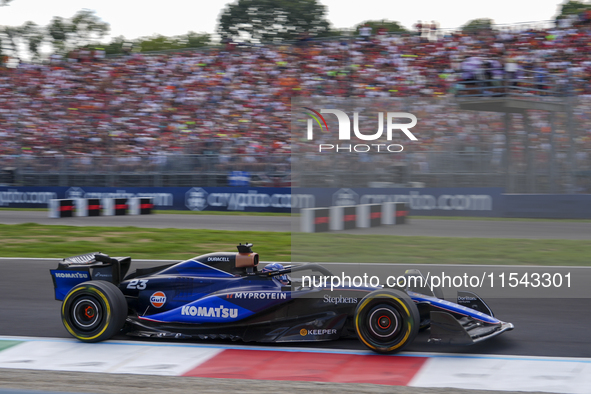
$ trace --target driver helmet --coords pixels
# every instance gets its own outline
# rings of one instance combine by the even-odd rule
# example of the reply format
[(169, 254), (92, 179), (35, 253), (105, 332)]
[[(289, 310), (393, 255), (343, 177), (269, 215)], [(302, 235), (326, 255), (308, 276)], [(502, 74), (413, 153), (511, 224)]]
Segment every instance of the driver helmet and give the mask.
[[(279, 263), (270, 263), (265, 266), (262, 270), (262, 272), (266, 272), (277, 271), (284, 269), (283, 265)], [(273, 277), (279, 280), (282, 284), (286, 285), (289, 283), (289, 279), (287, 275), (283, 274), (285, 275), (280, 275)]]

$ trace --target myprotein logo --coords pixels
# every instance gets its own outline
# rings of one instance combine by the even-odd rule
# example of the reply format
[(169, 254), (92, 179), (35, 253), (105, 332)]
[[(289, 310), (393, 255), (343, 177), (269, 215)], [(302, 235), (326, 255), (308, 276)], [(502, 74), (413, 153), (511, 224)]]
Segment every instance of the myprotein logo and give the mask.
[[(307, 132), (306, 136), (309, 141), (314, 140), (314, 120), (322, 133), (331, 132), (325, 118), (322, 114), (330, 114), (336, 116), (338, 121), (338, 141), (351, 141), (352, 137), (351, 130), (351, 123), (353, 123), (353, 131), (355, 137), (363, 141), (375, 141), (383, 137), (384, 131), (384, 116), (386, 119), (386, 140), (391, 141), (395, 132), (401, 131), (410, 141), (417, 141), (418, 139), (409, 129), (417, 125), (417, 117), (411, 113), (401, 112), (378, 112), (378, 124), (376, 133), (362, 133), (359, 126), (359, 112), (353, 112), (353, 122), (347, 114), (343, 111), (335, 109), (320, 109), (320, 112), (308, 107), (303, 107), (311, 118), (307, 120)], [(326, 152), (330, 151), (337, 152), (385, 152), (396, 153), (404, 151), (404, 147), (399, 144), (373, 143), (361, 144), (336, 144), (320, 143), (318, 146), (318, 152)], [(395, 123), (395, 119), (410, 119), (410, 123)]]
[(243, 293), (232, 293), (227, 295), (227, 298), (244, 299), (283, 299), (281, 300), (287, 299), (287, 293), (271, 292), (245, 292)]
[(232, 308), (227, 308), (222, 305), (221, 304), (219, 308), (209, 307), (183, 306), (181, 310), (181, 315), (191, 316), (206, 317), (231, 318), (236, 318), (238, 315), (238, 309)]

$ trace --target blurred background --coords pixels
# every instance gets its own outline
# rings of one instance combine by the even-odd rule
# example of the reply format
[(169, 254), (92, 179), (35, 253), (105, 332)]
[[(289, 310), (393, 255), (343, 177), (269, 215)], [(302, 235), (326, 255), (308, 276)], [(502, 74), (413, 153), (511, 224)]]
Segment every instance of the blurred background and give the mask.
[[(373, 20), (361, 20), (355, 25), (338, 29), (328, 18), (329, 11), (324, 2), (315, 0), (272, 1), (241, 0), (231, 3), (220, 2), (214, 31), (168, 36), (159, 34), (130, 39), (110, 34), (112, 26), (93, 9), (81, 9), (72, 16), (54, 16), (45, 24), (32, 21), (0, 26), (0, 186), (95, 186), (99, 187), (218, 186), (332, 187), (339, 185), (339, 166), (316, 166), (303, 177), (292, 177), (291, 99), (304, 97), (389, 98), (420, 119), (413, 131), (420, 141), (405, 144), (405, 152), (394, 155), (368, 155), (357, 167), (361, 179), (348, 181), (348, 186), (367, 187), (379, 182), (388, 187), (502, 187), (507, 193), (591, 193), (591, 3), (570, 1), (550, 7), (546, 20), (522, 23), (498, 24), (490, 18), (467, 19), (461, 27), (443, 27), (438, 20), (420, 20), (422, 11), (415, 9), (412, 20), (396, 21), (396, 7), (384, 4)], [(13, 7), (36, 4), (30, 0), (3, 0), (0, 15)], [(471, 14), (463, 2), (446, 7), (453, 18)], [(490, 11), (490, 15), (501, 13), (503, 4)], [(516, 4), (510, 17), (520, 18)], [(124, 19), (133, 24), (134, 14), (126, 14)]]

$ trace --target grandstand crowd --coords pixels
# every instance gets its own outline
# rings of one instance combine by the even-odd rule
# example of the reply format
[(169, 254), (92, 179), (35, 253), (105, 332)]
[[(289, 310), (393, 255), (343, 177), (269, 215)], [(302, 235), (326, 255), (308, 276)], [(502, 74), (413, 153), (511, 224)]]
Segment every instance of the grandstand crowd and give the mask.
[[(164, 157), (174, 154), (214, 154), (223, 158), (240, 157), (249, 162), (265, 162), (271, 154), (290, 154), (290, 101), (292, 97), (325, 96), (356, 97), (405, 97), (405, 108), (417, 116), (420, 122), (413, 130), (420, 140), (411, 146), (415, 155), (425, 157), (418, 169), (429, 171), (427, 152), (442, 150), (496, 152), (493, 156), (497, 162), (505, 148), (503, 114), (461, 111), (452, 103), (462, 81), (476, 78), (481, 68), (491, 64), (495, 65), (494, 78), (519, 77), (527, 70), (540, 71), (554, 80), (568, 81), (570, 92), (577, 96), (574, 111), (576, 160), (583, 165), (589, 165), (591, 150), (591, 26), (588, 22), (566, 21), (555, 27), (524, 30), (518, 26), (469, 33), (433, 31), (427, 33), (395, 35), (364, 31), (364, 36), (329, 40), (305, 40), (283, 45), (239, 45), (228, 43), (222, 47), (163, 54), (133, 54), (110, 58), (84, 50), (65, 58), (53, 57), (47, 64), (21, 64), (18, 68), (0, 68), (0, 155), (5, 161), (19, 157), (56, 157), (71, 155), (90, 158), (111, 156), (123, 163), (145, 156)], [(538, 160), (544, 160), (550, 152), (550, 119), (548, 114), (533, 111), (529, 145)], [(510, 130), (515, 166), (525, 163), (525, 125), (516, 114)], [(558, 114), (556, 121), (556, 149), (559, 161), (566, 166), (569, 143), (566, 115)]]

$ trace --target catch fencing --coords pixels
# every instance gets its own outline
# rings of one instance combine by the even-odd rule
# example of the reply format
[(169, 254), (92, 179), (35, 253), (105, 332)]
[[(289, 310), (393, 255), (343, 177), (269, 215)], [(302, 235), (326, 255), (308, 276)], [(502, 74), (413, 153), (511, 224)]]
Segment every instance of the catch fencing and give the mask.
[[(339, 187), (345, 184), (356, 187), (366, 187), (377, 183), (390, 187), (412, 186), (441, 187), (503, 187), (507, 193), (591, 193), (591, 97), (583, 96), (552, 97), (553, 102), (563, 103), (565, 111), (524, 110), (520, 113), (505, 113), (462, 109), (469, 97), (403, 98), (392, 100), (394, 110), (412, 113), (417, 117), (419, 123), (412, 129), (419, 141), (403, 141), (404, 151), (397, 153), (383, 153), (349, 156), (328, 152), (318, 155), (296, 149), (299, 142), (292, 143), (293, 153), (269, 154), (227, 154), (222, 150), (196, 154), (169, 152), (150, 154), (129, 153), (117, 155), (96, 155), (94, 149), (75, 155), (54, 151), (50, 153), (7, 155), (0, 156), (0, 185), (13, 186), (162, 187), (223, 187), (232, 185), (231, 178), (233, 172), (247, 173), (245, 184), (254, 187)], [(374, 118), (361, 119), (361, 128), (371, 131), (375, 126)], [(108, 147), (112, 143), (106, 137), (104, 143)], [(481, 102), (490, 98), (477, 97)], [(298, 165), (297, 171), (293, 171), (294, 163)]]

